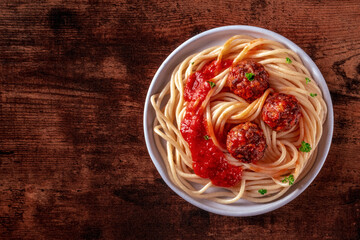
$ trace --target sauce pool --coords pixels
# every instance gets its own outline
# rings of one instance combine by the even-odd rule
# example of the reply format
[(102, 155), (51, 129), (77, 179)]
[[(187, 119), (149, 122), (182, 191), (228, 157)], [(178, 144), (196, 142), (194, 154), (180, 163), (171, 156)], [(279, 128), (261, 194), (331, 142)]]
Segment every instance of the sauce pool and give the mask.
[(212, 87), (209, 81), (223, 70), (231, 66), (233, 60), (224, 60), (219, 63), (215, 60), (207, 64), (200, 70), (190, 75), (186, 82), (184, 94), (184, 98), (188, 103), (186, 110), (185, 116), (181, 124), (180, 130), (182, 135), (187, 142), (191, 151), (193, 162), (194, 173), (203, 178), (209, 178), (214, 185), (222, 187), (230, 187), (235, 185), (241, 180), (242, 172), (242, 168), (228, 163), (223, 152), (218, 148), (208, 136), (207, 131), (207, 122), (203, 115), (204, 109), (201, 108), (201, 104), (205, 99)]

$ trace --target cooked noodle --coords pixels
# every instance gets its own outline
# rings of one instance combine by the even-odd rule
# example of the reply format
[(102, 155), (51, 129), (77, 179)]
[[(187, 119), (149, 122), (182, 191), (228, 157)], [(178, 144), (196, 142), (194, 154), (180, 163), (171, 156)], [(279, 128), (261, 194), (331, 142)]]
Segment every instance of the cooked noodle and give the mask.
[[(233, 203), (240, 199), (246, 199), (253, 202), (267, 202), (272, 201), (280, 197), (291, 187), (288, 182), (283, 182), (284, 177), (292, 174), (296, 182), (306, 175), (315, 161), (317, 150), (317, 146), (322, 135), (322, 125), (325, 119), (327, 109), (320, 90), (315, 81), (296, 53), (277, 42), (265, 39), (255, 39), (248, 36), (238, 35), (231, 38), (222, 46), (212, 47), (188, 57), (176, 67), (171, 76), (171, 80), (160, 93), (151, 96), (151, 102), (156, 112), (156, 117), (154, 123), (155, 139), (157, 147), (164, 161), (170, 180), (177, 186), (189, 195), (198, 198), (207, 199), (224, 204)], [(216, 146), (224, 152), (227, 160), (232, 164), (243, 167), (243, 173), (241, 181), (233, 187), (225, 188), (214, 186), (210, 180), (197, 176), (192, 169), (192, 158), (190, 150), (180, 131), (180, 126), (185, 114), (187, 103), (184, 98), (184, 90), (187, 78), (193, 73), (202, 69), (204, 65), (216, 59), (221, 60), (229, 59), (234, 60), (233, 65), (244, 59), (252, 59), (263, 65), (270, 75), (269, 82), (270, 86), (261, 97), (250, 103), (231, 92), (220, 92), (226, 84), (229, 73), (229, 68), (221, 72), (211, 80), (217, 84), (208, 94), (206, 98), (202, 103), (208, 126), (208, 134)], [(254, 164), (241, 162), (231, 156), (219, 143), (214, 133), (223, 132), (225, 123), (239, 124), (247, 121), (252, 121), (258, 124), (264, 133), (267, 146), (264, 157)], [(301, 106), (302, 116), (298, 124), (291, 129), (283, 132), (275, 132), (261, 119), (261, 110), (270, 92), (279, 92), (295, 96)], [(309, 143), (312, 149), (309, 153), (298, 151), (302, 141)], [(259, 189), (266, 189), (267, 193), (263, 195), (259, 194)], [(316, 93), (317, 97), (311, 97), (309, 93)], [(287, 63), (286, 58), (292, 59), (291, 64)], [(312, 81), (308, 82), (304, 78), (308, 78)]]

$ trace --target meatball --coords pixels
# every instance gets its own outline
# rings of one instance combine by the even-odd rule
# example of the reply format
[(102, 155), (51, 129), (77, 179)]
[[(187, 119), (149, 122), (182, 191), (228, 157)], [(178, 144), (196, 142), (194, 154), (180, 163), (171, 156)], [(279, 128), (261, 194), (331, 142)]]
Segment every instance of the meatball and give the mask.
[(258, 98), (260, 98), (265, 91), (269, 88), (269, 75), (263, 66), (263, 65), (252, 60), (243, 60), (236, 65), (231, 68), (228, 78), (228, 85), (230, 88), (230, 90), (247, 101), (248, 102), (252, 102)]
[(266, 147), (266, 143), (265, 139), (264, 134), (261, 128), (259, 128), (257, 124), (251, 122), (247, 122), (238, 125), (232, 128), (229, 132), (227, 136), (226, 145), (228, 152), (235, 158), (243, 162), (250, 163), (258, 160), (262, 158), (264, 154)]
[(301, 109), (300, 105), (298, 101), (294, 96), (281, 93), (274, 93), (267, 98), (263, 107), (262, 111), (262, 115), (263, 121), (275, 131), (285, 131), (290, 129), (298, 123), (301, 116)]

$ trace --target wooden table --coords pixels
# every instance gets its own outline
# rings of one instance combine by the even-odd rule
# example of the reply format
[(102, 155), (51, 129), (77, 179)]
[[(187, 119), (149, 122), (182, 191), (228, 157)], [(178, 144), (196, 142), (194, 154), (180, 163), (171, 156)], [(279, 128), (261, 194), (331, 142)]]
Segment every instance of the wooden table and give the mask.
[[(0, 2), (0, 92), (1, 96), (0, 141), (0, 238), (53, 239), (286, 239), (360, 239), (360, 164), (359, 160), (360, 140), (360, 4), (358, 0), (342, 1), (294, 1), (256, 0), (239, 2), (235, 1), (141, 1), (107, 0), (57, 1), (5, 0)], [(142, 119), (145, 96), (153, 76), (162, 62), (176, 47), (189, 38), (201, 32), (215, 27), (234, 24), (251, 25), (267, 28), (292, 40), (307, 52), (316, 63), (325, 77), (332, 96), (335, 114), (335, 128), (331, 150), (323, 169), (309, 188), (296, 199), (280, 209), (260, 216), (241, 218), (224, 217), (203, 211), (187, 203), (165, 185), (150, 159), (144, 141)]]

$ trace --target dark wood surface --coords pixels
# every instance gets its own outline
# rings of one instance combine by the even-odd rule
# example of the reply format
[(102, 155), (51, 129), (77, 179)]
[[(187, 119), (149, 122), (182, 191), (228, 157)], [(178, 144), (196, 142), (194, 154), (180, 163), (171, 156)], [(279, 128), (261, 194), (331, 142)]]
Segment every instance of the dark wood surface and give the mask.
[[(360, 4), (358, 0), (344, 1), (277, 1), (273, 0), (229, 1), (132, 1), (118, 0), (59, 1), (1, 0), (0, 5), (0, 110), (0, 238), (49, 239), (354, 239), (360, 239), (360, 163), (359, 159), (360, 141)], [(293, 41), (306, 51), (316, 63), (325, 77), (332, 96), (335, 114), (335, 126), (332, 146), (324, 167), (309, 188), (296, 199), (280, 209), (260, 216), (241, 218), (224, 217), (206, 212), (191, 205), (172, 192), (162, 180), (151, 161), (144, 142), (142, 119), (145, 96), (153, 76), (162, 62), (176, 47), (189, 38), (207, 29), (232, 24), (252, 25), (266, 28), (279, 33)]]

